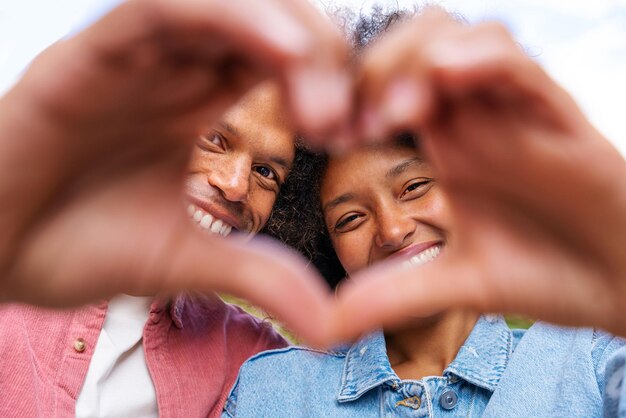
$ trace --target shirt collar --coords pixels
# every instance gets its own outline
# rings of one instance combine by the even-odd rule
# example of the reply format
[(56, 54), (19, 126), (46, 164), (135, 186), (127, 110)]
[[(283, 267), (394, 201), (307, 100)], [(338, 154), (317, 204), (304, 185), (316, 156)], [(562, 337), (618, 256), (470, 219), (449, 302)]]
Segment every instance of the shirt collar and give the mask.
[(165, 312), (168, 311), (172, 321), (177, 328), (182, 329), (183, 327), (183, 314), (185, 307), (188, 302), (189, 297), (184, 294), (180, 294), (174, 297), (162, 296), (157, 296), (151, 306), (150, 314), (154, 316), (155, 318), (160, 319)]
[[(487, 390), (494, 391), (506, 367), (512, 351), (512, 333), (501, 316), (493, 315), (485, 315), (480, 317), (470, 334), (453, 361), (444, 372), (444, 376), (455, 376)], [(377, 331), (355, 343), (347, 352), (344, 367), (340, 389), (337, 399), (341, 403), (355, 400), (374, 387), (387, 383), (393, 385), (401, 381), (392, 369), (387, 355), (384, 336), (382, 331)]]
[(512, 352), (512, 333), (502, 317), (498, 315), (482, 315), (453, 361), (444, 372), (444, 376), (453, 375), (477, 386), (493, 392), (497, 386), (501, 377), (505, 370)]
[(392, 369), (387, 355), (384, 336), (382, 331), (376, 331), (355, 343), (348, 351), (346, 355), (339, 394), (337, 399), (340, 403), (355, 400), (369, 390), (386, 382), (399, 382), (400, 380)]

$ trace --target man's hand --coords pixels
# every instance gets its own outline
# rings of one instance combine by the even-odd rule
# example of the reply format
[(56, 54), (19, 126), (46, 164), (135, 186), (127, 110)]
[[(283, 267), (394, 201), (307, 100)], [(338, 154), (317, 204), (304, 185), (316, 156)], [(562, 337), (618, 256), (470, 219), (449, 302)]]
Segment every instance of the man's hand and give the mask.
[(37, 58), (20, 82), (0, 100), (0, 293), (3, 299), (50, 305), (72, 305), (121, 292), (144, 294), (190, 288), (231, 292), (260, 304), (279, 315), (307, 337), (301, 324), (321, 315), (327, 293), (314, 273), (304, 273), (304, 263), (284, 251), (207, 237), (194, 229), (184, 213), (182, 187), (191, 148), (196, 136), (251, 87), (267, 77), (275, 77), (284, 85), (295, 120), (304, 131), (320, 137), (347, 117), (350, 84), (343, 68), (349, 54), (340, 32), (307, 1), (255, 0), (130, 0), (78, 35), (54, 45)]
[(626, 234), (626, 163), (616, 150), (591, 126), (569, 95), (553, 82), (535, 62), (528, 58), (501, 25), (489, 23), (472, 27), (457, 23), (438, 10), (432, 10), (401, 25), (366, 53), (359, 81), (361, 136), (373, 138), (383, 137), (392, 132), (408, 129), (419, 132), (421, 146), (432, 162), (453, 207), (454, 226), (443, 254), (431, 263), (408, 270), (397, 267), (380, 267), (352, 278), (351, 285), (343, 286), (334, 322), (337, 338), (353, 338), (367, 329), (399, 322), (409, 315), (428, 315), (448, 308), (469, 307), (479, 311), (514, 312), (563, 324), (600, 326), (626, 336), (626, 260), (624, 246)]

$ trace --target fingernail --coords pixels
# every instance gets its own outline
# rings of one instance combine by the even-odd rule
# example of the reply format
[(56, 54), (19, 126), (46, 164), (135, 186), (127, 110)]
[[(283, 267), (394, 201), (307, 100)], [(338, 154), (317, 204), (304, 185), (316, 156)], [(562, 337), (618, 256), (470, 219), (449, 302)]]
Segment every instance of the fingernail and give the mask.
[(346, 75), (341, 72), (332, 70), (306, 67), (298, 69), (291, 75), (293, 79), (292, 90), (293, 103), (296, 108), (297, 115), (307, 130), (314, 133), (334, 131), (342, 121), (347, 119), (350, 111), (350, 84)]
[(367, 105), (362, 112), (361, 120), (361, 124), (364, 137), (364, 142), (368, 144), (375, 144), (383, 141), (384, 129), (380, 115), (380, 111), (372, 106)]
[(412, 122), (419, 118), (419, 89), (416, 82), (410, 79), (398, 79), (393, 82), (388, 89), (385, 94), (381, 108), (387, 124), (390, 128), (401, 129), (411, 128)]
[(305, 29), (291, 17), (270, 7), (265, 11), (268, 15), (264, 16), (264, 22), (259, 28), (265, 38), (284, 53), (296, 57), (305, 57), (311, 50), (311, 38)]

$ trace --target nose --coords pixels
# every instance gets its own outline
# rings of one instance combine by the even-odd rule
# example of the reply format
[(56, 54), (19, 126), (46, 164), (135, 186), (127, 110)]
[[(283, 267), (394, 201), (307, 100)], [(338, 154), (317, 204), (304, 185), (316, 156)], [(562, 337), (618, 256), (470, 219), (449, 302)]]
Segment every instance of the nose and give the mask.
[(377, 216), (377, 228), (375, 238), (375, 244), (382, 249), (393, 250), (403, 248), (415, 231), (416, 227), (415, 221), (412, 217), (400, 210), (391, 210), (387, 208)]
[(246, 158), (240, 157), (234, 157), (226, 161), (222, 161), (219, 167), (214, 167), (208, 177), (209, 183), (221, 191), (222, 195), (229, 201), (236, 202), (246, 202), (248, 198), (250, 187), (251, 163)]

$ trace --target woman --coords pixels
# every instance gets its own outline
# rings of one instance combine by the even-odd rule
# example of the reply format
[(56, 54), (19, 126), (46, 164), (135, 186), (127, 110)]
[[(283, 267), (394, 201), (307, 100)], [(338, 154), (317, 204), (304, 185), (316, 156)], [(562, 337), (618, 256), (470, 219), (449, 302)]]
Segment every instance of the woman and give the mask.
[[(298, 346), (261, 353), (245, 363), (225, 408), (225, 416), (239, 417), (252, 416), (290, 417), (297, 416), (435, 416), (446, 414), (454, 416), (600, 416), (602, 412), (605, 364), (608, 359), (625, 342), (604, 332), (588, 329), (564, 329), (536, 323), (529, 331), (519, 330), (511, 331), (500, 316), (481, 315), (463, 310), (450, 310), (430, 317), (415, 318), (406, 326), (369, 335), (352, 346), (328, 353)], [(430, 165), (414, 147), (412, 137), (402, 136), (389, 145), (372, 146), (346, 156), (328, 158), (320, 168), (319, 196), (324, 222), (338, 259), (349, 275), (383, 260), (415, 265), (437, 262), (438, 256), (446, 252), (446, 243), (453, 233), (445, 195), (438, 185)]]
[[(598, 416), (615, 411), (610, 401), (619, 398), (621, 380), (612, 375), (605, 382), (605, 370), (611, 356), (624, 345), (623, 341), (599, 330), (560, 328), (537, 323), (527, 331), (510, 331), (500, 316), (482, 315), (456, 307), (434, 315), (414, 318), (402, 328), (388, 328), (365, 337), (355, 344), (330, 352), (294, 347), (262, 353), (246, 362), (226, 404), (225, 416), (404, 416)], [(349, 277), (381, 260), (410, 266), (441, 263), (452, 253), (461, 231), (451, 216), (452, 201), (438, 184), (434, 169), (410, 136), (403, 135), (387, 146), (372, 146), (349, 155), (322, 158), (316, 171), (320, 176), (306, 195), (317, 196), (318, 201), (306, 207), (321, 209), (308, 223), (304, 212), (298, 219), (298, 227), (315, 225), (315, 219), (322, 219), (332, 246), (316, 245), (317, 250), (332, 249)], [(519, 115), (528, 110), (527, 102), (515, 102), (512, 113), (491, 96), (469, 97), (462, 103), (466, 122), (486, 118), (486, 124), (476, 123), (474, 131), (451, 132), (451, 136), (475, 135), (482, 140), (472, 144), (475, 149), (494, 143), (502, 153), (502, 161), (509, 161), (512, 153), (521, 158), (528, 149), (518, 147), (536, 140), (545, 146), (554, 130), (543, 107), (536, 132), (529, 132), (527, 123)], [(398, 71), (423, 71), (423, 66), (411, 66), (411, 60), (402, 54)], [(452, 125), (455, 108), (449, 105), (442, 116), (446, 128)], [(324, 271), (333, 272), (333, 256), (319, 258)], [(499, 135), (489, 130), (489, 128), (512, 128), (517, 135)], [(432, 155), (435, 139), (428, 135), (423, 143)], [(389, 20), (377, 19), (379, 29), (389, 27)], [(385, 64), (397, 58), (383, 55)], [(425, 130), (427, 135), (433, 133), (434, 124)], [(440, 135), (437, 139), (442, 142), (451, 138)], [(403, 111), (402, 106), (391, 106), (392, 110)], [(496, 92), (507, 97), (510, 90)], [(500, 118), (488, 123), (492, 114)], [(542, 177), (548, 183), (553, 179)]]

